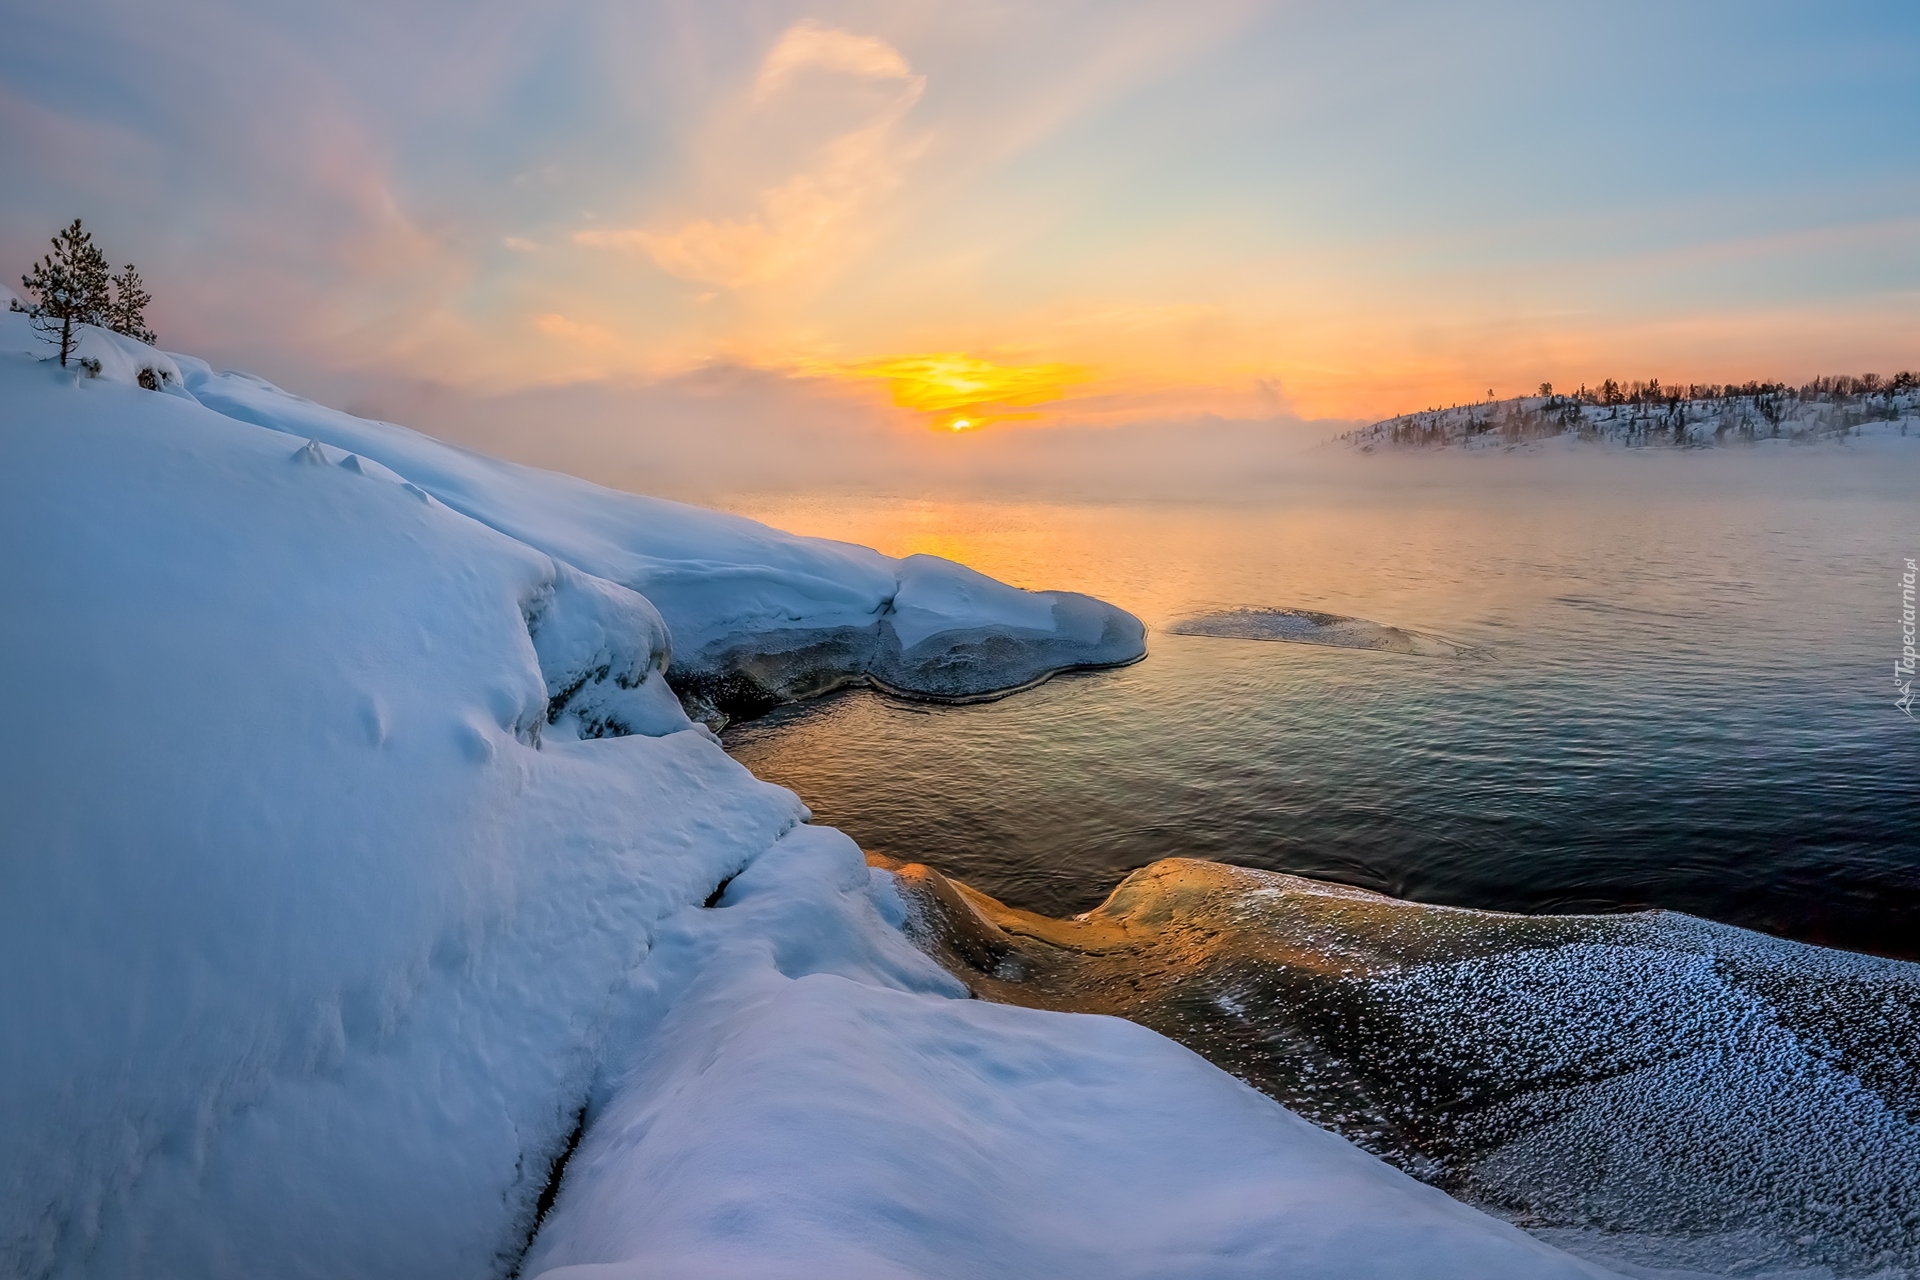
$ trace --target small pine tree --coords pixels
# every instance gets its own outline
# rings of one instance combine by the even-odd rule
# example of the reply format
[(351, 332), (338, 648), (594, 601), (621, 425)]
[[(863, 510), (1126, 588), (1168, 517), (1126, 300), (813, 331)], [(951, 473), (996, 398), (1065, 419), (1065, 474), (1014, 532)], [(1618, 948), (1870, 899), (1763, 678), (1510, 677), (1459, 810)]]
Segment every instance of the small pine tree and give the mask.
[(114, 295), (106, 317), (108, 327), (119, 333), (148, 345), (156, 344), (156, 336), (146, 325), (143, 308), (152, 302), (152, 295), (145, 289), (143, 280), (133, 264), (128, 263), (121, 274), (110, 277)]
[(57, 346), (60, 365), (67, 366), (78, 339), (77, 325), (102, 323), (110, 312), (109, 273), (104, 257), (78, 219), (51, 240), (53, 251), (21, 279), (35, 300), (24, 307), (16, 301), (13, 308), (27, 313), (34, 328)]

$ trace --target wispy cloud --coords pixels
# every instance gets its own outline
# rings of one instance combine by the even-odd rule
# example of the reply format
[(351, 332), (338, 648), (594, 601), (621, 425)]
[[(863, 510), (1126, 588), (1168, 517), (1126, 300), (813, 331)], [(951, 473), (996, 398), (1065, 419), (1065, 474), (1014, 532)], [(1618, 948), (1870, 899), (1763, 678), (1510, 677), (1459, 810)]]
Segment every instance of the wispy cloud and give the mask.
[(591, 346), (612, 346), (618, 341), (615, 334), (604, 326), (573, 319), (558, 313), (547, 313), (533, 317), (532, 325), (544, 335), (564, 342), (581, 343)]
[[(743, 8), (690, 0), (432, 0), (264, 6), (239, 0), (66, 0), (10, 11), (0, 66), (0, 256), (22, 271), (54, 228), (78, 213), (154, 283), (162, 338), (325, 397), (381, 377), (417, 378), (490, 394), (590, 378), (657, 382), (720, 366), (800, 376), (909, 433), (965, 448), (1036, 432), (931, 433), (925, 423), (1016, 418), (1051, 429), (1142, 421), (1266, 420), (1275, 386), (1301, 414), (1382, 413), (1521, 385), (1648, 372), (1722, 380), (1910, 363), (1920, 332), (1912, 216), (1920, 191), (1920, 81), (1897, 73), (1920, 55), (1920, 10), (1879, 0), (1845, 24), (1805, 4), (1755, 25), (1729, 0), (1673, 9), (1631, 0), (1606, 24), (1555, 6), (1294, 5), (1248, 0), (974, 0), (766, 0)], [(1611, 68), (1605, 95), (1569, 87), (1569, 48)], [(1469, 62), (1501, 73), (1460, 79)]]
[(808, 164), (758, 191), (753, 211), (738, 216), (697, 217), (669, 227), (589, 228), (576, 233), (575, 242), (588, 247), (638, 250), (679, 279), (736, 289), (779, 280), (804, 267), (838, 259), (874, 200), (896, 187), (918, 147), (901, 138), (901, 122), (924, 91), (925, 82), (895, 48), (878, 39), (803, 21), (788, 29), (764, 59), (734, 130), (763, 130), (769, 118), (811, 105), (794, 101), (802, 82), (812, 76), (853, 83), (825, 88), (855, 99), (855, 127), (814, 139)]

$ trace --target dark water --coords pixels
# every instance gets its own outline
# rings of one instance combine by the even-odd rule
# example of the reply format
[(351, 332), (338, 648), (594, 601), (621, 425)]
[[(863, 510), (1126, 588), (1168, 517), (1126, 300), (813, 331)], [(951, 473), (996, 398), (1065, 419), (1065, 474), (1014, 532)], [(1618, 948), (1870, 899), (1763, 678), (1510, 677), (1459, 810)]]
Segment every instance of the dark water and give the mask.
[[(1667, 453), (1649, 459), (1385, 462), (1374, 473), (1333, 475), (1229, 502), (1091, 504), (848, 498), (738, 502), (735, 508), (786, 528), (867, 543), (893, 554), (933, 550), (1026, 586), (1083, 589), (1134, 610), (1153, 627), (1148, 660), (1125, 670), (1067, 677), (995, 704), (948, 708), (902, 703), (862, 690), (783, 710), (727, 734), (729, 749), (759, 775), (795, 789), (817, 814), (878, 853), (930, 863), (1014, 905), (1059, 916), (1094, 906), (1127, 871), (1175, 855), (1347, 882), (1421, 902), (1528, 912), (1612, 911), (1661, 906), (1798, 940), (1920, 958), (1920, 727), (1893, 707), (1901, 567), (1920, 550), (1913, 467), (1901, 459), (1692, 457)], [(1473, 646), (1475, 657), (1449, 659), (1166, 634), (1160, 626), (1199, 608), (1309, 607), (1433, 633)]]

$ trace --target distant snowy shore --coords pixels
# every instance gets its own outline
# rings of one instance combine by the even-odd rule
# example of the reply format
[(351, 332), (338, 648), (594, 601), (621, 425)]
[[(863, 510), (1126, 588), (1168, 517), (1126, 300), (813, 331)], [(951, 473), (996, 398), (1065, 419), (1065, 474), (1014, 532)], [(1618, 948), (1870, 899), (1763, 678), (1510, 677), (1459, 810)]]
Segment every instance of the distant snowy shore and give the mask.
[(998, 1277), (1578, 1277), (1595, 1269), (1408, 1178), (1145, 1029), (1125, 1021), (985, 1004), (906, 941), (897, 882), (784, 790), (757, 781), (684, 712), (670, 679), (720, 711), (734, 679), (764, 700), (863, 677), (932, 696), (962, 696), (1059, 667), (1138, 656), (1128, 616), (1082, 596), (1026, 594), (932, 557), (902, 560), (489, 460), (96, 331), (83, 340), (99, 376), (53, 367), (15, 316), (0, 316), (0, 669), (14, 728), (0, 748), (0, 1275), (31, 1277)]
[(1898, 380), (1872, 380), (1864, 391), (1852, 380), (1822, 379), (1805, 387), (1759, 386), (1662, 390), (1656, 382), (1650, 392), (1636, 386), (1630, 397), (1610, 386), (1606, 395), (1539, 395), (1403, 414), (1344, 434), (1340, 441), (1361, 452), (1452, 448), (1467, 451), (1561, 448), (1600, 445), (1622, 448), (1672, 448), (1747, 447), (1765, 450), (1811, 445), (1846, 446), (1869, 449), (1920, 449), (1920, 392), (1908, 374)]

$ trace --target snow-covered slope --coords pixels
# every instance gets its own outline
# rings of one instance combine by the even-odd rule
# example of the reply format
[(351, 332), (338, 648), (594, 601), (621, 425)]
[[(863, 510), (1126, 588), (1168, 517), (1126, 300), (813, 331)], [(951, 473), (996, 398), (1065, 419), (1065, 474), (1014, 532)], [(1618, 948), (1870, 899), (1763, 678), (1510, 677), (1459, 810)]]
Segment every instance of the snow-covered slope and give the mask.
[(671, 680), (695, 713), (713, 723), (866, 678), (899, 693), (959, 701), (1026, 687), (1061, 669), (1129, 663), (1144, 655), (1144, 628), (1132, 615), (1083, 594), (1021, 591), (938, 557), (918, 555), (896, 560), (851, 544), (785, 534), (748, 519), (627, 493), (476, 454), (395, 425), (358, 418), (300, 399), (247, 374), (215, 373), (203, 362), (181, 357), (185, 386), (201, 403), (235, 418), (339, 447), (379, 462), (469, 516), (581, 569), (644, 594), (661, 610), (674, 635)]
[[(1585, 1266), (1429, 1190), (1296, 1119), (1169, 1042), (1128, 1024), (980, 1005), (902, 939), (892, 885), (839, 833), (809, 826), (795, 796), (754, 780), (683, 714), (662, 677), (668, 629), (647, 597), (586, 570), (625, 535), (595, 491), (422, 444), (366, 426), (388, 457), (300, 440), (198, 403), (212, 377), (182, 359), (180, 381), (141, 391), (105, 363), (98, 380), (0, 352), (0, 686), (13, 721), (0, 755), (0, 1275), (39, 1277), (493, 1277), (520, 1267), (558, 1160), (579, 1126), (585, 1131), (522, 1275), (1111, 1276), (1375, 1275), (1576, 1276)], [(884, 561), (660, 504), (654, 530), (712, 575), (662, 576), (720, 619), (759, 617), (795, 580), (725, 572), (756, 537), (847, 590), (844, 618), (889, 581)], [(921, 617), (896, 603), (899, 639), (1006, 623), (1002, 596), (948, 573)], [(494, 508), (485, 522), (450, 507), (459, 463)], [(569, 558), (509, 535), (506, 511), (545, 541), (579, 537)]]

